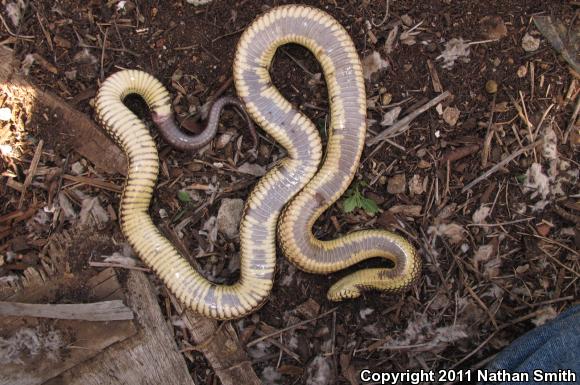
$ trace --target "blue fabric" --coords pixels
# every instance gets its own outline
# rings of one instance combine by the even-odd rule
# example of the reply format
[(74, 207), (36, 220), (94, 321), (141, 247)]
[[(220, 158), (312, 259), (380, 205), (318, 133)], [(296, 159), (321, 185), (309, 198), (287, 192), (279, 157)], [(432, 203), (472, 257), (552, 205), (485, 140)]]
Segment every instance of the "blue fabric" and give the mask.
[[(489, 372), (504, 371), (508, 373), (529, 372), (529, 381), (497, 381), (479, 382), (483, 384), (534, 384), (547, 383), (547, 381), (537, 381), (534, 377), (534, 371), (540, 370), (561, 375), (557, 379), (549, 384), (561, 384), (580, 383), (580, 305), (576, 305), (561, 314), (553, 320), (527, 333), (513, 342), (497, 355), (493, 362), (485, 369)], [(573, 377), (575, 373), (575, 381), (569, 382)]]

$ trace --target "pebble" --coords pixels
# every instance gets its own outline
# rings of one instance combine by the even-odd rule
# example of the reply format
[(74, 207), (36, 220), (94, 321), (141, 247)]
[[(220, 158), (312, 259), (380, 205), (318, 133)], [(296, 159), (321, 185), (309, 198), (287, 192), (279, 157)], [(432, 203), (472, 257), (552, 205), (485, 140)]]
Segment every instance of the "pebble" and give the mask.
[(236, 199), (224, 198), (221, 203), (217, 216), (217, 222), (218, 230), (229, 238), (233, 238), (237, 236), (244, 206), (244, 201), (241, 199)]
[(485, 88), (487, 93), (488, 92), (490, 94), (494, 94), (496, 93), (498, 89), (498, 85), (496, 81), (492, 80), (488, 80), (486, 83)]
[(540, 40), (539, 38), (535, 38), (529, 34), (527, 32), (522, 39), (522, 43), (521, 44), (523, 49), (527, 52), (531, 52), (535, 51), (539, 48), (540, 44)]
[(460, 111), (456, 108), (450, 106), (445, 108), (442, 115), (443, 116), (443, 120), (450, 126), (455, 126), (458, 120), (460, 115)]
[(519, 78), (522, 78), (526, 76), (527, 74), (527, 67), (523, 65), (521, 65), (518, 69), (516, 73)]

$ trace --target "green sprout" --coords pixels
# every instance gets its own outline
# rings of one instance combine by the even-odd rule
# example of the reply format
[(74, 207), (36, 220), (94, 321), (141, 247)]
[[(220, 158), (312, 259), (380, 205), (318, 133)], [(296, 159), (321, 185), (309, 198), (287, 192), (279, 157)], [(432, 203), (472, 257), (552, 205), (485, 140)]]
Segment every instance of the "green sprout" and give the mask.
[(189, 194), (185, 191), (181, 190), (177, 192), (177, 196), (178, 200), (182, 203), (182, 207), (180, 211), (176, 214), (172, 221), (174, 223), (180, 220), (187, 211), (194, 206), (194, 203)]
[(343, 201), (343, 205), (342, 205), (344, 213), (349, 213), (358, 208), (362, 209), (368, 214), (372, 216), (379, 212), (379, 208), (375, 201), (371, 199), (364, 196), (360, 191), (360, 186), (364, 187), (367, 184), (363, 182), (355, 182), (346, 192), (346, 197)]

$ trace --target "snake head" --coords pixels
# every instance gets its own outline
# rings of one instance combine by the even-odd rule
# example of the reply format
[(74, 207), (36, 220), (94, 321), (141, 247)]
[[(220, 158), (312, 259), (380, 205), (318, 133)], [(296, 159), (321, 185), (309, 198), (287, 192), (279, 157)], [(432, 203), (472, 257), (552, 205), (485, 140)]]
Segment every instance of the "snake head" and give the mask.
[(331, 301), (338, 302), (347, 299), (352, 299), (357, 298), (361, 295), (362, 291), (358, 284), (353, 283), (351, 279), (348, 276), (338, 281), (333, 285), (332, 285), (327, 294), (327, 298)]

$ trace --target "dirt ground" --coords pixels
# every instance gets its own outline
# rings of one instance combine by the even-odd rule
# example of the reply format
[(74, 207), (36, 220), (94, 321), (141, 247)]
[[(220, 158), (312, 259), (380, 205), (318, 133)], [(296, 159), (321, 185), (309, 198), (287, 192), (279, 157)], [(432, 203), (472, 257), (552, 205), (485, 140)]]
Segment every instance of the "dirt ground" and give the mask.
[[(269, 330), (328, 313), (312, 323), (284, 334), (277, 344), (259, 343), (247, 347), (256, 371), (265, 384), (356, 384), (356, 371), (366, 367), (389, 371), (481, 368), (514, 339), (578, 302), (580, 226), (578, 135), (571, 118), (578, 99), (578, 76), (537, 30), (531, 17), (548, 14), (575, 31), (578, 26), (578, 1), (506, 1), (497, 2), (436, 0), (420, 1), (321, 1), (302, 2), (324, 9), (341, 22), (350, 33), (362, 59), (378, 53), (380, 60), (366, 59), (369, 139), (388, 127), (386, 120), (401, 118), (445, 90), (452, 96), (419, 116), (398, 135), (366, 148), (355, 182), (364, 197), (377, 203), (377, 214), (357, 208), (346, 214), (343, 198), (322, 216), (314, 227), (318, 238), (330, 239), (360, 228), (386, 228), (406, 236), (416, 247), (424, 263), (422, 278), (412, 290), (396, 296), (368, 292), (362, 299), (336, 304), (326, 300), (326, 289), (346, 272), (320, 277), (298, 271), (279, 254), (276, 284), (267, 304), (255, 314), (235, 323), (243, 342), (250, 342)], [(203, 105), (220, 90), (235, 95), (230, 79), (234, 49), (242, 31), (261, 12), (284, 1), (218, 1), (197, 7), (184, 1), (31, 1), (16, 25), (4, 8), (0, 40), (16, 50), (22, 70), (34, 84), (55, 93), (86, 114), (94, 115), (92, 100), (102, 79), (121, 68), (139, 68), (152, 74), (168, 86), (179, 121), (195, 132)], [(26, 267), (41, 263), (38, 256), (51, 236), (76, 227), (83, 215), (102, 218), (97, 226), (75, 235), (72, 270), (94, 269), (87, 262), (113, 255), (128, 258), (116, 218), (123, 175), (96, 169), (53, 133), (62, 123), (48, 115), (28, 121), (25, 110), (6, 95), (0, 95), (0, 107), (11, 107), (13, 119), (1, 122), (0, 214), (17, 211), (20, 194), (9, 181), (24, 183), (37, 144), (45, 140), (39, 167), (47, 172), (36, 175), (23, 202), (23, 209), (33, 208), (28, 219), (15, 223), (0, 223), (0, 280), (16, 279)], [(285, 153), (261, 132), (257, 158), (250, 154), (251, 141), (238, 115), (227, 111), (215, 142), (200, 155), (178, 153), (157, 138), (162, 162), (161, 173), (150, 212), (156, 223), (179, 235), (193, 263), (218, 283), (236, 280), (238, 241), (216, 231), (215, 218), (224, 198), (246, 198), (257, 176), (242, 165), (249, 162), (265, 170)], [(329, 105), (320, 67), (308, 50), (289, 45), (276, 54), (271, 77), (284, 95), (315, 122), (324, 138)], [(201, 355), (187, 350), (185, 356), (196, 384), (214, 384), (217, 380)], [(87, 185), (66, 179), (58, 188), (51, 188), (50, 171), (105, 179), (115, 187)], [(174, 327), (177, 346), (188, 347), (188, 335), (173, 311), (161, 285), (158, 298)], [(150, 124), (146, 108), (136, 99), (127, 103)], [(81, 210), (86, 200), (96, 197), (101, 211)], [(464, 52), (451, 64), (451, 45)], [(69, 214), (54, 217), (59, 207)]]

